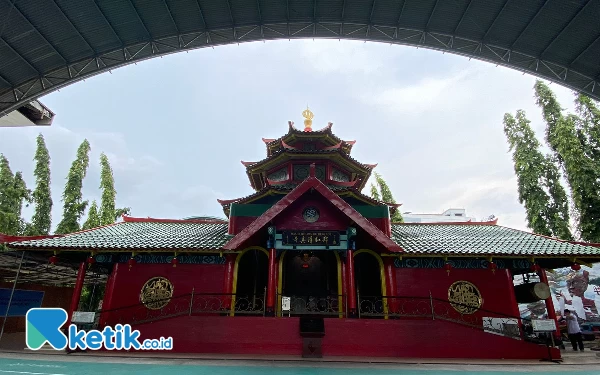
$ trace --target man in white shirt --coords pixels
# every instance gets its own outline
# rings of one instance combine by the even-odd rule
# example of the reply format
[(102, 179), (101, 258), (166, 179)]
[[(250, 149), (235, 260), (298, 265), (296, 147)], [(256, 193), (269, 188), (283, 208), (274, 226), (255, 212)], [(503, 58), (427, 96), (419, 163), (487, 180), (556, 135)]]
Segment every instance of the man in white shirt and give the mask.
[(576, 351), (578, 350), (577, 346), (579, 346), (579, 350), (584, 351), (583, 338), (580, 327), (578, 321), (577, 314), (567, 309), (564, 310), (565, 315), (565, 319), (567, 324), (567, 331), (568, 335), (573, 347), (573, 350)]

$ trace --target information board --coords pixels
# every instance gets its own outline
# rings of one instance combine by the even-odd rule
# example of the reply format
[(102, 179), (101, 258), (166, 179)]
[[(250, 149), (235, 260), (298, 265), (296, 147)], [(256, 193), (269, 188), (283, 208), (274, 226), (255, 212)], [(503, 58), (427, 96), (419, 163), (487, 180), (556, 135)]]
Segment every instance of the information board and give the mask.
[(554, 320), (552, 319), (538, 319), (536, 320), (532, 320), (532, 327), (534, 332), (551, 332), (556, 331), (556, 324)]
[(73, 312), (72, 321), (74, 323), (94, 323), (95, 314), (96, 313), (92, 312), (74, 311), (76, 312)]

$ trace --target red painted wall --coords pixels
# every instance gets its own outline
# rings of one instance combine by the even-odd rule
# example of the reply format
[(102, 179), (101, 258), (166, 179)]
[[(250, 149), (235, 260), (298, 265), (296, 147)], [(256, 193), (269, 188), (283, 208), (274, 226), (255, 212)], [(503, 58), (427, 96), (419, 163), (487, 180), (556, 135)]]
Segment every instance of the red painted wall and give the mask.
[[(282, 212), (279, 216), (274, 219), (274, 224), (278, 230), (334, 230), (345, 231), (351, 223), (350, 219), (344, 215), (326, 199), (318, 193), (311, 194), (307, 193), (294, 202)], [(319, 219), (313, 223), (307, 223), (303, 217), (303, 210), (309, 206), (315, 206), (319, 211)]]
[[(136, 264), (130, 269), (127, 264), (120, 263), (115, 265), (111, 276), (107, 283), (107, 287), (102, 310), (111, 310), (139, 304), (140, 291), (145, 283), (151, 278), (160, 276), (169, 279), (174, 288), (173, 297), (189, 294), (194, 290), (194, 294), (209, 293), (223, 293), (223, 284), (225, 273), (225, 264), (180, 264), (174, 267), (170, 264)], [(145, 312), (146, 308), (142, 305), (135, 308), (124, 309), (102, 314), (100, 324), (115, 324), (119, 321), (128, 324), (128, 317)], [(185, 298), (173, 298), (169, 305), (165, 306), (165, 310), (171, 308), (176, 304), (182, 302)]]
[[(483, 300), (482, 309), (492, 311), (510, 316), (519, 317), (518, 307), (514, 298), (514, 289), (509, 270), (497, 270), (493, 272), (487, 269), (452, 269), (449, 274), (444, 269), (400, 268), (396, 268), (396, 275), (397, 295), (402, 296), (428, 297), (430, 292), (433, 298), (448, 300), (448, 290), (451, 284), (460, 280), (471, 282), (479, 289)], [(474, 315), (479, 317), (486, 316), (502, 316), (490, 314), (486, 312), (479, 312)]]
[[(325, 336), (323, 340), (323, 356), (353, 356), (435, 358), (473, 358), (539, 359), (547, 357), (546, 347), (483, 332), (483, 331), (440, 320), (411, 320), (337, 319), (325, 319)], [(299, 318), (231, 317), (212, 317), (192, 316), (176, 318), (135, 326), (141, 333), (141, 339), (173, 336), (174, 352), (246, 354), (279, 355), (301, 355), (302, 347), (302, 339), (299, 333)], [(553, 354), (557, 359), (561, 354), (556, 349)]]

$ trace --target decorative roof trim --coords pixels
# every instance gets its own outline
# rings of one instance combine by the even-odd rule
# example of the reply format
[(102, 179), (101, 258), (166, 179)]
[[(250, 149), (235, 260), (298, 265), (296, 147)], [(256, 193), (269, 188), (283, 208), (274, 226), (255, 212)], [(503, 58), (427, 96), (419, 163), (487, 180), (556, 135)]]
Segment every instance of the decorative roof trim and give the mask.
[(246, 167), (248, 167), (254, 164), (256, 164), (256, 162), (251, 162), (241, 161), (242, 164)]
[(61, 234), (57, 235), (51, 235), (29, 236), (16, 236), (4, 234), (0, 233), (0, 244), (16, 242), (28, 241), (35, 240), (48, 239), (62, 237), (65, 236)]
[(391, 252), (403, 252), (402, 248), (373, 224), (359, 213), (340, 197), (314, 176), (315, 172), (314, 162), (311, 166), (311, 175), (295, 188), (285, 197), (275, 204), (222, 247), (227, 250), (234, 250), (243, 245), (251, 236), (264, 227), (291, 204), (312, 188), (328, 200), (339, 210), (357, 224), (361, 228), (386, 249)]
[[(149, 223), (191, 223), (214, 224), (226, 224), (227, 222), (226, 220), (214, 219), (169, 219), (149, 218), (151, 217), (145, 218), (140, 218), (127, 216), (123, 215), (123, 221), (126, 222)], [(97, 227), (93, 229), (98, 229)]]
[[(468, 225), (478, 226), (476, 225), (493, 226), (497, 225), (498, 218), (493, 219), (495, 220), (489, 221), (475, 222), (470, 220), (463, 222), (419, 222), (411, 223), (393, 222), (392, 225), (403, 226), (409, 226), (413, 225), (417, 226), (422, 225), (440, 225), (438, 226), (447, 225), (459, 225), (463, 226)], [(516, 230), (516, 229), (506, 227), (505, 228)], [(530, 234), (535, 234), (523, 231), (521, 231)], [(552, 239), (554, 238), (546, 237)]]

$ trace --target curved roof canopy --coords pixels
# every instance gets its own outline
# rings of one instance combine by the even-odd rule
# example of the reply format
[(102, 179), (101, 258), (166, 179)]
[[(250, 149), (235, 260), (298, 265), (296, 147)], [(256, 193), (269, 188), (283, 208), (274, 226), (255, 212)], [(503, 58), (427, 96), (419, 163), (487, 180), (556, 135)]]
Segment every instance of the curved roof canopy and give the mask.
[(4, 114), (28, 101), (84, 78), (141, 60), (184, 50), (219, 45), (269, 39), (313, 38), (357, 39), (416, 46), (458, 54), (506, 66), (542, 77), (583, 92), (595, 98), (600, 99), (600, 0), (286, 0), (38, 0), (34, 1), (0, 0), (0, 114)]

